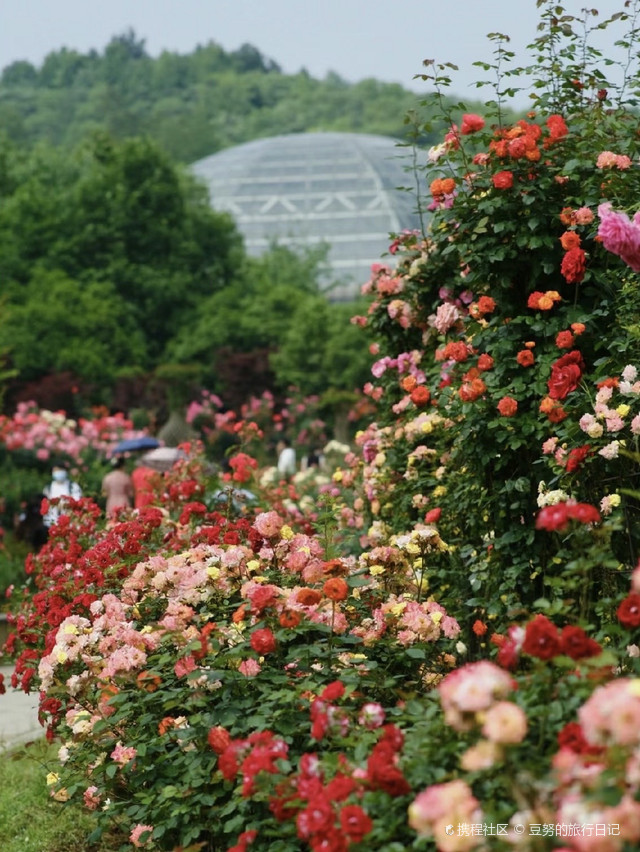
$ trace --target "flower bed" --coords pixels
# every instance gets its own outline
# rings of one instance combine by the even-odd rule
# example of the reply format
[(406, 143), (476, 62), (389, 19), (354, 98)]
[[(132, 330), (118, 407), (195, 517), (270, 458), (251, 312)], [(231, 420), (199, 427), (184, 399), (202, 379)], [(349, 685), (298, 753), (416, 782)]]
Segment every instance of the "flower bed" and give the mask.
[[(369, 330), (376, 359), (366, 391), (377, 412), (329, 480), (271, 484), (244, 450), (230, 459), (227, 488), (240, 483), (258, 496), (240, 512), (232, 499), (215, 503), (205, 467), (194, 454), (165, 476), (157, 504), (106, 525), (90, 500), (62, 516), (47, 547), (28, 563), (36, 590), (15, 614), (15, 684), (41, 691), (41, 714), (50, 736), (60, 738), (60, 766), (49, 778), (54, 798), (81, 801), (96, 814), (96, 831), (115, 822), (132, 846), (153, 849), (299, 850), (518, 849), (631, 850), (640, 842), (639, 689), (640, 570), (638, 560), (639, 307), (636, 265), (637, 222), (629, 216), (640, 200), (637, 121), (594, 68), (598, 53), (586, 48), (579, 23), (543, 2), (543, 30), (533, 46), (545, 75), (533, 92), (535, 109), (521, 120), (505, 120), (501, 98), (487, 106), (487, 115), (450, 115), (451, 131), (431, 153), (429, 233), (400, 235), (391, 246), (398, 268), (377, 267), (369, 286), (371, 310), (354, 321)], [(441, 107), (444, 68), (426, 74)], [(620, 18), (634, 39), (638, 6)], [(496, 35), (496, 71), (510, 58)]]

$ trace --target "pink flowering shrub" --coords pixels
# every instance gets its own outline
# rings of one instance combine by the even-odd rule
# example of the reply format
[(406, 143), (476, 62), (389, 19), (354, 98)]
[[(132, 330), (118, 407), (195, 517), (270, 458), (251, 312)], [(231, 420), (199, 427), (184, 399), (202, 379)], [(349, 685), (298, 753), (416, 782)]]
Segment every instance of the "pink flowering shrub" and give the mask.
[(53, 412), (39, 409), (34, 402), (19, 403), (13, 416), (0, 416), (0, 441), (9, 451), (24, 450), (32, 452), (43, 462), (52, 457), (67, 457), (78, 464), (82, 463), (88, 452), (94, 455), (108, 455), (115, 444), (122, 440), (138, 437), (144, 433), (134, 430), (132, 423), (121, 414), (112, 416), (104, 415), (93, 419), (81, 418), (77, 421), (67, 418), (64, 412)]

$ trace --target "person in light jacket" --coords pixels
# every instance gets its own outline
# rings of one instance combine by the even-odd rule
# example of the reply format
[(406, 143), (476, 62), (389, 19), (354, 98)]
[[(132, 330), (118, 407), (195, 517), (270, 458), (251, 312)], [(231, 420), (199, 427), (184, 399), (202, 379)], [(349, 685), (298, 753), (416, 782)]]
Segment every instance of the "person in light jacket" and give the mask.
[[(82, 496), (82, 491), (80, 487), (76, 482), (71, 480), (67, 469), (62, 465), (54, 465), (52, 469), (52, 479), (50, 484), (46, 486), (43, 490), (44, 495), (50, 503), (49, 508), (44, 518), (45, 525), (49, 528), (57, 522), (62, 511), (64, 511), (65, 497), (71, 498), (78, 501)], [(59, 501), (54, 505), (50, 505), (53, 500)]]

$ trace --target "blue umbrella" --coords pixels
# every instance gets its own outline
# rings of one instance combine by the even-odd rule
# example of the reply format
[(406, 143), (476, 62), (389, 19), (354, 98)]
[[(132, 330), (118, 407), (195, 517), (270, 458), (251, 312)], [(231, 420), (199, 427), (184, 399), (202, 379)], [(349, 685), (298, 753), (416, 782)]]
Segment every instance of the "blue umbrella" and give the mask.
[(113, 448), (112, 453), (123, 453), (133, 451), (154, 449), (160, 446), (160, 442), (156, 439), (150, 436), (143, 436), (135, 438), (127, 439), (120, 442)]

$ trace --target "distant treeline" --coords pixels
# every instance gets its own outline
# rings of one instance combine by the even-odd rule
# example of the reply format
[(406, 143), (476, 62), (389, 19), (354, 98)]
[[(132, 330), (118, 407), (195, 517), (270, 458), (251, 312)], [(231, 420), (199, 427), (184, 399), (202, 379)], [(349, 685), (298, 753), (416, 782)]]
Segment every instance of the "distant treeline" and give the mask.
[[(50, 53), (39, 68), (26, 61), (16, 61), (4, 69), (0, 78), (0, 127), (17, 144), (31, 146), (38, 141), (71, 147), (95, 130), (106, 130), (115, 139), (146, 135), (154, 139), (175, 161), (187, 163), (227, 147), (261, 137), (297, 132), (314, 131), (365, 132), (402, 138), (406, 137), (405, 114), (416, 107), (420, 97), (400, 85), (368, 79), (351, 85), (333, 72), (320, 81), (303, 70), (295, 74), (284, 74), (278, 65), (248, 43), (229, 53), (212, 41), (185, 55), (166, 51), (154, 59), (147, 54), (144, 42), (131, 31), (113, 38), (101, 53), (94, 50), (85, 54), (65, 48)], [(441, 128), (434, 128), (437, 142)]]

